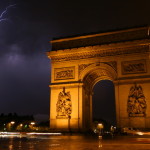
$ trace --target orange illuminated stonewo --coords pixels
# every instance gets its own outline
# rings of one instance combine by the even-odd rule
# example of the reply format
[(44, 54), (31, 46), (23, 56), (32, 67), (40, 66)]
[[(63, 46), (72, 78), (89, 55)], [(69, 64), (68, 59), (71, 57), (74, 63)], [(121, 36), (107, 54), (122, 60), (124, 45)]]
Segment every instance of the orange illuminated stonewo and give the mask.
[(150, 42), (149, 27), (139, 27), (141, 28), (136, 28), (90, 35), (68, 38), (56, 39), (51, 41), (52, 45), (52, 51), (46, 53), (51, 60), (51, 78), (50, 91), (51, 95), (50, 100), (50, 128), (66, 131), (86, 131), (92, 128), (92, 91), (95, 84), (101, 80), (110, 80), (114, 83), (115, 91), (116, 116), (117, 120), (117, 127), (127, 127), (150, 128), (150, 91), (149, 93), (150, 85)]

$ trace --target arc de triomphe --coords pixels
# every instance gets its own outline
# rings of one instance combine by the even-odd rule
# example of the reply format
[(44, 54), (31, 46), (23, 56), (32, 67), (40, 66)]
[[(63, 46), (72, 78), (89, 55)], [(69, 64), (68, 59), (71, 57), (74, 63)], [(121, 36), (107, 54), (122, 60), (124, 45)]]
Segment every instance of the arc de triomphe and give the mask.
[(139, 27), (141, 28), (136, 28), (104, 33), (58, 39), (52, 40), (52, 51), (48, 52), (47, 55), (51, 60), (51, 64), (50, 105), (50, 128), (60, 130), (77, 130), (85, 131), (91, 128), (92, 124), (92, 91), (95, 84), (101, 80), (110, 80), (114, 83), (115, 91), (116, 116), (117, 120), (117, 127), (124, 127), (150, 128), (150, 27)]

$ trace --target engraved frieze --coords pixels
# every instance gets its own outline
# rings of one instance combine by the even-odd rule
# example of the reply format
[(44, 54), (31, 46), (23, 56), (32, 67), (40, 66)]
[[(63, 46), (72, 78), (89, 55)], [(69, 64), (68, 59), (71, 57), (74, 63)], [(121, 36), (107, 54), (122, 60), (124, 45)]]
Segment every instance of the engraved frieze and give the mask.
[(131, 61), (126, 61), (122, 62), (122, 74), (133, 74), (142, 73), (146, 73), (146, 60), (135, 60)]
[(88, 64), (83, 64), (79, 65), (79, 74), (86, 68), (92, 64), (92, 63)]
[(54, 80), (61, 80), (70, 79), (74, 79), (75, 77), (75, 67), (65, 67), (63, 68), (55, 68), (54, 71)]
[(147, 107), (145, 97), (143, 93), (143, 90), (141, 86), (140, 85), (136, 85), (136, 84), (130, 88), (128, 99), (127, 104), (127, 110), (129, 117), (142, 117), (146, 115), (146, 109)]
[(65, 92), (65, 87), (64, 87), (62, 92), (60, 92), (58, 96), (58, 100), (56, 106), (56, 110), (57, 114), (56, 118), (59, 118), (57, 119), (62, 118), (70, 118), (70, 116), (72, 112), (72, 108), (71, 97), (70, 92)]

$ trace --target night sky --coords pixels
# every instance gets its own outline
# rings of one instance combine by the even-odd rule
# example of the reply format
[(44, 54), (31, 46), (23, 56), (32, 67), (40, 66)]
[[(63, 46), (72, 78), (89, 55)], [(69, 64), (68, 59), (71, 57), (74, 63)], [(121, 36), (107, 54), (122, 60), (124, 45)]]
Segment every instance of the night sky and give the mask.
[[(38, 115), (36, 114), (49, 115), (49, 94), (50, 72), (50, 61), (44, 53), (51, 50), (51, 46), (49, 43), (50, 39), (91, 33), (102, 32), (149, 25), (150, 21), (150, 0), (128, 0), (124, 1), (118, 0), (94, 0), (86, 1), (82, 0), (78, 1), (70, 0), (45, 0), (41, 1), (35, 0), (0, 0), (0, 51), (0, 113), (11, 113), (15, 112), (21, 115), (31, 114)], [(7, 12), (3, 13), (6, 9), (7, 7)]]

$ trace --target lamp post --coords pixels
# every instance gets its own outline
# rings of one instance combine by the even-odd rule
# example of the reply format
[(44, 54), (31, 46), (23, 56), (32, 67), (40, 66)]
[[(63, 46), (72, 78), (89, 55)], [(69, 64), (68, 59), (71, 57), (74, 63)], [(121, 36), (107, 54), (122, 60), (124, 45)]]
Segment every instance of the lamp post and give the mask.
[(22, 122), (19, 126), (19, 130), (22, 130), (23, 125)]
[(13, 130), (13, 126), (15, 123), (15, 121), (11, 121), (10, 124), (10, 130)]
[(35, 125), (35, 122), (31, 122), (31, 125)]
[(10, 122), (12, 126), (14, 124), (16, 123), (13, 121)]
[(102, 130), (104, 127), (102, 123), (98, 123), (97, 127), (99, 136), (99, 139), (102, 139)]
[(102, 130), (104, 127), (102, 123), (98, 123), (97, 127), (98, 131), (99, 144), (98, 147), (101, 148), (102, 146)]
[(4, 124), (3, 131), (7, 130), (6, 129), (6, 124), (4, 122), (3, 126)]
[(30, 127), (31, 130), (35, 130), (34, 129), (35, 122), (31, 122), (29, 127)]

